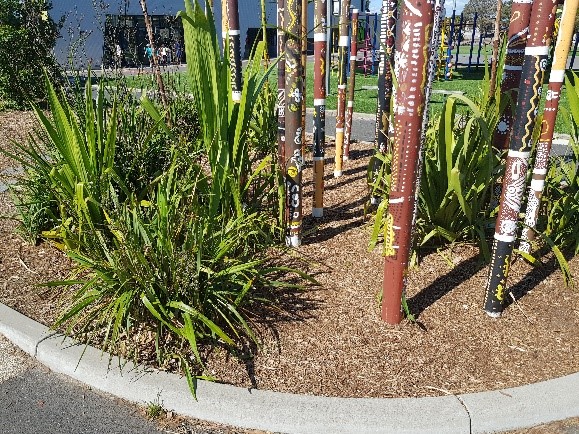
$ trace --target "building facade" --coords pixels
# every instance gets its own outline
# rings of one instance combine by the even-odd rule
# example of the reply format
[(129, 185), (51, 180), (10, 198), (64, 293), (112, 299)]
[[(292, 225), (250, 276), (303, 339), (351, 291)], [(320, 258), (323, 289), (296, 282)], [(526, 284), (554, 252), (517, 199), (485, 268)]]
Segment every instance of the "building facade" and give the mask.
[[(53, 0), (53, 8), (50, 13), (55, 20), (66, 17), (55, 51), (57, 58), (62, 65), (68, 65), (72, 68), (83, 68), (89, 63), (96, 67), (112, 62), (113, 50), (118, 43), (122, 51), (124, 62), (129, 66), (146, 60), (143, 42), (146, 38), (139, 0), (80, 0), (73, 2), (66, 0)], [(184, 9), (184, 0), (147, 0), (148, 13), (152, 16), (155, 36), (161, 43), (171, 43), (180, 36), (180, 25), (175, 18), (178, 11)], [(240, 25), (242, 46), (242, 56), (247, 57), (261, 26), (261, 0), (239, 0)], [(275, 40), (277, 16), (277, 1), (265, 0), (267, 24), (269, 28), (267, 32), (270, 54), (277, 55)], [(216, 26), (220, 38), (221, 32), (221, 0), (214, 0), (215, 6)], [(308, 16), (309, 28), (313, 28), (313, 3), (310, 3)], [(200, 0), (201, 4), (204, 8), (204, 0)]]

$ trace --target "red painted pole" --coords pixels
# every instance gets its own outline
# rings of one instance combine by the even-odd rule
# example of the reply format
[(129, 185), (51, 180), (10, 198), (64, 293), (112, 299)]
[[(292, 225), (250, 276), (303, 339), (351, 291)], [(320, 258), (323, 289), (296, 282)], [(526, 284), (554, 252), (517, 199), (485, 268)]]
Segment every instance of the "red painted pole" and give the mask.
[(319, 218), (323, 216), (324, 169), (325, 126), (326, 72), (327, 28), (326, 24), (327, 18), (327, 9), (326, 0), (315, 0), (314, 23), (314, 85), (313, 154), (314, 196), (314, 204), (312, 210), (312, 215)]
[(554, 54), (554, 58), (550, 74), (540, 137), (537, 145), (535, 161), (528, 198), (525, 220), (526, 227), (523, 229), (521, 242), (519, 248), (522, 252), (531, 253), (531, 243), (535, 238), (535, 228), (537, 220), (549, 163), (549, 159), (563, 81), (568, 57), (570, 50), (579, 0), (566, 0), (564, 4)]
[(493, 252), (488, 276), (484, 308), (489, 316), (497, 317), (501, 315), (507, 290), (507, 280), (513, 246), (517, 232), (519, 214), (524, 193), (533, 133), (547, 61), (558, 0), (535, 0), (531, 12), (529, 35), (525, 52), (517, 103), (517, 107), (503, 181), (501, 199), (495, 229)]
[(433, 4), (423, 0), (406, 0), (401, 6), (401, 12), (397, 36), (397, 50), (395, 56), (395, 71), (398, 87), (395, 97), (394, 116), (394, 138), (391, 169), (391, 186), (385, 238), (385, 258), (383, 288), (382, 319), (391, 325), (401, 322), (401, 298), (405, 287), (413, 228), (418, 169), (423, 111), (426, 105), (424, 88), (427, 78), (428, 49), (433, 21)]
[(507, 104), (500, 116), (493, 137), (493, 145), (498, 149), (503, 150), (507, 150), (509, 146), (509, 137), (512, 125), (515, 108), (514, 104), (517, 100), (519, 86), (524, 58), (524, 53), (527, 41), (531, 9), (533, 0), (513, 0), (508, 35), (504, 68), (501, 84), (501, 95), (510, 94), (512, 102)]
[(348, 21), (350, 5), (350, 0), (341, 0), (341, 7), (339, 29), (339, 35), (338, 50), (339, 54), (338, 87), (338, 95), (336, 121), (335, 163), (334, 176), (338, 177), (342, 175), (343, 161), (343, 152), (346, 102), (346, 69), (347, 49), (349, 41), (348, 28)]
[(354, 9), (352, 13), (351, 26), (350, 57), (350, 74), (348, 82), (348, 91), (347, 106), (345, 120), (344, 145), (344, 152), (343, 159), (348, 161), (349, 157), (350, 145), (354, 100), (356, 63), (357, 53), (358, 21), (358, 17), (359, 13), (358, 9)]
[(286, 56), (285, 69), (285, 130), (286, 138), (285, 165), (286, 173), (285, 177), (287, 218), (288, 224), (286, 235), (286, 245), (293, 247), (301, 246), (302, 223), (302, 172), (303, 168), (302, 145), (302, 101), (303, 95), (302, 74), (301, 39), (302, 28), (301, 19), (302, 9), (301, 0), (286, 0), (284, 20), (286, 28), (286, 37), (285, 52)]

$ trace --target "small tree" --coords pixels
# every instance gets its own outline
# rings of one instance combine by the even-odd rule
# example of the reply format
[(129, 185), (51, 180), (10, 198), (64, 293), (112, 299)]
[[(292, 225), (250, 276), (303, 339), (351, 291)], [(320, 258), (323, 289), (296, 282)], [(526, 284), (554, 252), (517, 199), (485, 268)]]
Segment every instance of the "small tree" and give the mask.
[(42, 101), (45, 97), (45, 88), (43, 76), (45, 69), (54, 80), (59, 76), (59, 69), (53, 54), (53, 50), (62, 24), (62, 19), (58, 24), (49, 16), (48, 11), (52, 8), (52, 4), (45, 0), (0, 0), (0, 109), (21, 109), (26, 107), (28, 101)]
[[(478, 16), (477, 21), (479, 29), (483, 34), (488, 34), (493, 32), (497, 14), (497, 0), (469, 0), (463, 10), (464, 18), (471, 22), (472, 21), (476, 12)], [(511, 0), (507, 0), (502, 2), (501, 20), (502, 26), (508, 25), (510, 17), (511, 4)]]

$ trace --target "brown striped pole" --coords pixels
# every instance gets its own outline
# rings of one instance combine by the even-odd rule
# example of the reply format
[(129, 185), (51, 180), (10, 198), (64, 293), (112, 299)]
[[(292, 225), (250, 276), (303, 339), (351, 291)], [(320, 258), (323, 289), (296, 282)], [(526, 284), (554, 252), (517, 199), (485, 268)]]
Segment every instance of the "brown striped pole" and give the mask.
[(313, 165), (314, 187), (314, 204), (312, 210), (312, 216), (319, 218), (323, 217), (324, 164), (325, 128), (326, 75), (327, 71), (326, 61), (327, 39), (327, 9), (326, 0), (315, 0), (314, 8), (314, 99), (313, 130)]
[(426, 102), (424, 89), (427, 79), (427, 65), (431, 30), (433, 22), (433, 4), (423, 0), (405, 0), (401, 5), (401, 13), (397, 36), (397, 50), (395, 54), (395, 71), (398, 87), (395, 97), (394, 122), (394, 138), (391, 167), (391, 176), (389, 204), (384, 241), (385, 262), (384, 267), (382, 314), (382, 319), (391, 324), (398, 324), (401, 320), (401, 298), (405, 288), (413, 228), (419, 156), (422, 120)]
[(513, 102), (508, 102), (500, 116), (493, 134), (493, 145), (500, 150), (507, 150), (509, 146), (509, 136), (512, 126), (514, 111), (514, 104), (517, 100), (525, 49), (529, 27), (530, 15), (533, 0), (513, 0), (509, 27), (508, 32), (508, 38), (503, 73), (501, 80), (501, 95), (509, 93)]
[(347, 48), (349, 44), (348, 23), (350, 4), (350, 0), (341, 0), (341, 6), (339, 28), (338, 52), (339, 56), (338, 77), (338, 95), (336, 121), (335, 148), (335, 163), (334, 176), (338, 177), (342, 175), (343, 161), (343, 152), (345, 119), (346, 97)]
[(306, 126), (306, 83), (307, 49), (308, 42), (307, 38), (308, 14), (308, 0), (302, 0), (302, 16), (301, 20), (302, 30), (301, 49), (302, 63), (303, 66), (302, 71), (303, 98), (302, 99), (302, 154), (305, 158), (305, 148), (306, 142), (305, 138)]
[(532, 135), (535, 123), (549, 50), (558, 0), (534, 0), (531, 12), (529, 35), (526, 47), (517, 102), (517, 106), (503, 180), (501, 199), (495, 228), (493, 252), (488, 276), (484, 308), (489, 316), (499, 317), (502, 312), (507, 291), (507, 280), (513, 246), (517, 233), (518, 219), (525, 188), (528, 163), (532, 142)]
[(280, 169), (284, 170), (285, 160), (285, 58), (284, 54), (285, 46), (285, 34), (284, 30), (285, 26), (284, 22), (285, 0), (278, 0), (277, 5), (277, 18), (278, 22), (277, 29), (278, 73), (278, 158)]
[(349, 158), (350, 143), (351, 135), (354, 100), (356, 63), (357, 53), (358, 21), (358, 17), (359, 13), (358, 9), (353, 9), (352, 13), (351, 24), (350, 56), (350, 74), (348, 82), (348, 88), (347, 105), (345, 119), (345, 129), (344, 133), (343, 158), (346, 162)]
[[(390, 107), (392, 96), (392, 72), (394, 57), (394, 52), (397, 14), (397, 4), (396, 0), (383, 0), (381, 10), (380, 39), (380, 60), (378, 70), (378, 91), (376, 117), (375, 146), (378, 152), (385, 154), (387, 150), (389, 123), (390, 117)], [(370, 166), (374, 175), (375, 180), (381, 167), (381, 162), (378, 158), (374, 157), (370, 160)], [(381, 197), (371, 196), (371, 204), (375, 205), (379, 203)]]
[(525, 219), (525, 227), (522, 233), (522, 240), (519, 247), (522, 252), (531, 253), (531, 243), (535, 238), (534, 230), (537, 220), (547, 172), (556, 119), (567, 60), (570, 51), (575, 19), (577, 13), (579, 0), (566, 0), (563, 6), (562, 14), (554, 52), (554, 58), (549, 78), (549, 83), (547, 92), (540, 137), (537, 145), (536, 154), (529, 191)]
[(286, 100), (285, 109), (285, 132), (286, 136), (285, 169), (286, 205), (288, 225), (286, 235), (286, 245), (297, 248), (301, 244), (302, 222), (302, 172), (303, 168), (302, 145), (302, 126), (301, 128), (303, 90), (302, 79), (301, 34), (302, 30), (301, 19), (302, 9), (301, 0), (286, 0), (284, 20), (286, 31), (285, 53), (286, 57), (285, 68), (285, 96)]
[(227, 0), (228, 35), (229, 43), (229, 53), (231, 72), (231, 76), (232, 96), (233, 102), (237, 103), (241, 101), (242, 79), (241, 47), (240, 38), (239, 13), (237, 0)]

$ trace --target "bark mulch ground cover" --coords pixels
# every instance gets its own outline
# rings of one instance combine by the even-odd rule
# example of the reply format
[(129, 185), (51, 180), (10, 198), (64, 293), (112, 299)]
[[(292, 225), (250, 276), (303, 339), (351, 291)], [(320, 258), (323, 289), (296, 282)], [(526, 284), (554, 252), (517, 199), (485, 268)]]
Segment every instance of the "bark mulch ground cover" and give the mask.
[[(561, 376), (579, 371), (579, 290), (566, 287), (553, 256), (546, 255), (541, 266), (534, 268), (520, 259), (513, 264), (509, 282), (513, 300), (500, 320), (490, 319), (482, 310), (487, 267), (480, 264), (476, 247), (463, 245), (425, 255), (408, 276), (408, 304), (417, 321), (390, 327), (381, 321), (379, 298), (382, 281), (382, 258), (379, 251), (367, 252), (371, 221), (364, 215), (366, 166), (372, 153), (372, 143), (357, 143), (352, 145), (351, 158), (344, 167), (344, 177), (333, 178), (333, 144), (328, 145), (324, 217), (320, 221), (306, 216), (304, 243), (296, 252), (321, 286), (306, 290), (284, 307), (287, 313), (260, 326), (263, 345), (254, 357), (235, 358), (218, 349), (208, 353), (208, 370), (220, 381), (246, 387), (307, 394), (348, 397), (413, 397), (463, 393), (517, 386)], [(68, 258), (48, 244), (31, 245), (16, 233), (17, 221), (0, 218), (0, 301), (49, 326), (56, 316), (60, 295), (58, 289), (36, 286), (41, 282), (65, 277), (71, 266)], [(22, 139), (32, 124), (30, 114), (0, 113), (0, 147), (8, 146), (11, 138)], [(305, 215), (310, 215), (312, 194), (310, 168), (303, 173), (306, 182)], [(0, 195), (0, 213), (6, 217), (16, 211), (7, 192)], [(15, 164), (0, 156), (0, 173)], [(579, 256), (569, 260), (572, 272), (579, 270)]]

